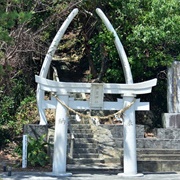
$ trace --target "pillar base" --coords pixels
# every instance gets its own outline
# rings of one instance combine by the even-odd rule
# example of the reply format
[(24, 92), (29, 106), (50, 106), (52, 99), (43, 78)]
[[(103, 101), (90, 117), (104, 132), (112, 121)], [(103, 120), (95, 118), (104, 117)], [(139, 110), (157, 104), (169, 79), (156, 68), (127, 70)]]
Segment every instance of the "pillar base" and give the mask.
[(133, 174), (127, 174), (123, 173), (119, 173), (116, 175), (123, 177), (143, 177), (145, 175), (141, 173)]
[(54, 177), (67, 177), (72, 176), (72, 173), (70, 173), (66, 172), (62, 173), (49, 172), (45, 173), (46, 175)]

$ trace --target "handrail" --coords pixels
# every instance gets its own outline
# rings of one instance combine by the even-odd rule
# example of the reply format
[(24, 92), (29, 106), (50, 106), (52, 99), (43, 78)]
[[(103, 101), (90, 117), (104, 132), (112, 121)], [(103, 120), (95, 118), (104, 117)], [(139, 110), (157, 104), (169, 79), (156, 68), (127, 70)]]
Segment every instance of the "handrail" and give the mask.
[(74, 144), (75, 138), (72, 128), (70, 121), (68, 123), (68, 127), (70, 128), (68, 128), (70, 132), (70, 140), (71, 138), (70, 147), (70, 153), (69, 154), (70, 158), (73, 158)]

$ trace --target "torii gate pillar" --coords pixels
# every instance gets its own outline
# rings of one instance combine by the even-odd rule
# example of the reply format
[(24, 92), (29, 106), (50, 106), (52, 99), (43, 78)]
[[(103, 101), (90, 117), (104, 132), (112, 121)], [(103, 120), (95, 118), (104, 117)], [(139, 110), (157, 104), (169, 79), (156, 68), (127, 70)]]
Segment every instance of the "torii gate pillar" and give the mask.
[[(73, 174), (71, 173), (67, 173), (66, 170), (66, 163), (67, 145), (67, 138), (68, 120), (68, 113), (67, 108), (62, 105), (61, 103), (57, 102), (56, 112), (55, 125), (54, 142), (54, 146), (53, 165), (53, 169), (51, 175), (60, 176), (70, 176)], [(61, 101), (67, 105), (68, 105), (69, 99), (69, 98), (68, 94), (62, 94), (58, 96), (61, 100)]]
[[(143, 176), (143, 174), (139, 173), (137, 173), (137, 164), (136, 145), (136, 131), (135, 112), (135, 105), (133, 104), (125, 113), (123, 119), (124, 120), (123, 127), (123, 142), (124, 154), (123, 161), (124, 173), (120, 173), (117, 175), (122, 176)], [(133, 101), (134, 97), (134, 96), (130, 95), (132, 96), (125, 96), (123, 97), (124, 107), (128, 106)]]

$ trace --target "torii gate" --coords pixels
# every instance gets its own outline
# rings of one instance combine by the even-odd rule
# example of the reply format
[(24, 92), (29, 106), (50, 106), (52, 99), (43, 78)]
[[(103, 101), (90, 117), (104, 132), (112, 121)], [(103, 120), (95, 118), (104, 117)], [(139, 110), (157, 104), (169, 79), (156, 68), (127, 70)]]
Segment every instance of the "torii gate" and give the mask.
[[(70, 23), (77, 14), (79, 9), (74, 9), (69, 15), (60, 28), (50, 46), (43, 63), (40, 73), (40, 75), (35, 77), (38, 84), (37, 89), (37, 101), (40, 117), (40, 125), (46, 125), (47, 121), (45, 116), (44, 109), (49, 108), (56, 108), (55, 132), (54, 139), (54, 146), (53, 169), (51, 174), (57, 176), (69, 176), (72, 174), (66, 172), (66, 163), (67, 141), (67, 131), (68, 123), (67, 106), (73, 109), (91, 109), (114, 110), (118, 110), (128, 106), (132, 104), (132, 106), (124, 113), (124, 117), (123, 130), (124, 136), (123, 140), (124, 146), (124, 173), (120, 173), (117, 175), (128, 176), (138, 176), (143, 175), (137, 173), (136, 141), (136, 133), (135, 114), (135, 110), (149, 110), (149, 102), (141, 102), (137, 99), (133, 105), (132, 103), (138, 94), (142, 94), (151, 93), (152, 87), (156, 85), (158, 79), (154, 79), (147, 81), (139, 83), (133, 83), (132, 75), (129, 63), (126, 54), (122, 45), (116, 32), (107, 18), (101, 9), (97, 8), (96, 11), (99, 16), (109, 31), (113, 33), (115, 38), (114, 40), (122, 65), (125, 77), (126, 84), (100, 83), (83, 83), (63, 82), (59, 82), (46, 79), (47, 75), (51, 62), (53, 56), (61, 39)], [(86, 101), (79, 101), (69, 98), (69, 93), (90, 93), (90, 100)], [(103, 101), (104, 94), (120, 94), (124, 98), (116, 100), (118, 102), (107, 102)], [(61, 100), (62, 103), (58, 102), (55, 98), (52, 97), (51, 100), (44, 100), (44, 95), (45, 91), (52, 92), (56, 93), (57, 97)], [(62, 105), (65, 104), (66, 106)]]

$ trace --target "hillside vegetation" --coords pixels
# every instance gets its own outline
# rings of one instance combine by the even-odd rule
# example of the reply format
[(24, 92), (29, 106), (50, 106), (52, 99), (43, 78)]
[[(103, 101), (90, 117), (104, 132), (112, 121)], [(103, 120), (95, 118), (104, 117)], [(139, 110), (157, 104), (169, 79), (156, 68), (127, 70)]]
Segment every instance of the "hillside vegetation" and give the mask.
[(113, 43), (113, 35), (108, 32), (95, 12), (96, 7), (101, 8), (113, 25), (119, 36), (126, 51), (133, 75), (134, 82), (140, 82), (154, 78), (158, 78), (158, 83), (150, 95), (139, 96), (142, 101), (147, 101), (151, 103), (151, 110), (148, 114), (139, 113), (137, 118), (138, 122), (147, 125), (149, 129), (161, 126), (161, 113), (167, 112), (166, 93), (167, 69), (174, 60), (180, 60), (180, 1), (178, 0), (119, 0), (68, 0), (64, 1), (60, 0), (52, 0), (54, 1), (42, 0), (37, 1), (33, 0), (24, 1), (22, 0), (1, 0), (0, 7), (0, 113), (0, 145), (13, 140), (22, 135), (22, 125), (26, 123), (38, 123), (38, 116), (35, 97), (36, 85), (34, 80), (35, 74), (39, 74), (42, 63), (51, 42), (57, 31), (70, 12), (75, 8), (79, 8), (79, 14), (75, 18), (69, 27), (58, 48), (52, 65), (58, 68), (61, 81), (86, 81), (98, 80), (98, 82), (124, 83), (124, 76), (118, 54)]

